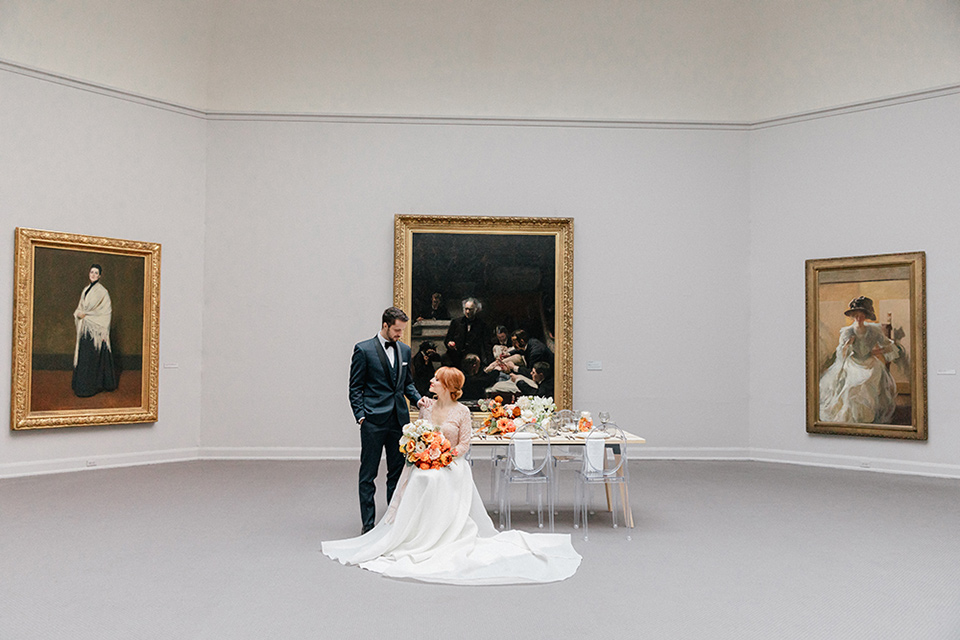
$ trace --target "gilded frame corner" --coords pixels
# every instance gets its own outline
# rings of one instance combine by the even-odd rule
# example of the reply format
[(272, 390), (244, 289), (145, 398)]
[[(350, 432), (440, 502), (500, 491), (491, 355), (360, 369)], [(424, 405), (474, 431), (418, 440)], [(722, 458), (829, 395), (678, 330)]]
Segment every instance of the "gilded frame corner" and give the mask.
[[(411, 310), (413, 285), (412, 281), (413, 241), (416, 234), (423, 233), (475, 234), (490, 235), (534, 235), (551, 236), (555, 238), (554, 262), (555, 268), (554, 297), (555, 301), (555, 403), (558, 409), (572, 409), (573, 396), (573, 218), (424, 215), (396, 214), (395, 224), (394, 305), (405, 310)], [(404, 339), (409, 343), (412, 329), (408, 325)]]
[[(927, 396), (925, 252), (911, 252), (853, 257), (807, 260), (805, 265), (806, 303), (806, 432), (814, 434), (849, 435), (925, 441), (928, 433)], [(882, 330), (893, 335), (904, 334), (906, 344), (895, 343), (901, 352), (909, 355), (896, 383), (896, 409), (891, 423), (844, 421), (825, 421), (820, 414), (830, 412), (830, 399), (840, 397), (833, 394), (839, 385), (826, 386), (827, 391), (822, 391), (821, 384), (830, 385), (832, 365), (838, 363), (837, 371), (842, 371), (843, 364), (836, 334), (824, 330), (827, 322), (836, 323), (835, 313), (821, 316), (822, 309), (828, 305), (838, 311), (842, 302), (834, 292), (832, 300), (825, 302), (829, 285), (836, 287), (835, 292), (857, 290), (860, 294), (872, 298), (877, 297), (876, 322)], [(902, 294), (891, 295), (887, 308), (899, 308), (903, 310), (896, 319), (880, 312), (884, 303), (881, 292), (893, 288), (902, 290)], [(836, 349), (833, 355), (827, 354), (828, 345)], [(824, 409), (822, 394), (828, 398)]]
[[(161, 244), (22, 228), (15, 229), (15, 251), (11, 409), (11, 429), (15, 431), (67, 427), (96, 426), (156, 422), (158, 418), (159, 376), (159, 333)], [(132, 401), (127, 405), (111, 407), (105, 402), (92, 402), (90, 408), (45, 407), (39, 411), (33, 406), (32, 389), (34, 378), (35, 305), (35, 292), (38, 278), (52, 275), (40, 276), (35, 272), (37, 249), (88, 254), (111, 256), (115, 260), (122, 260), (126, 257), (143, 258), (142, 298), (143, 302), (140, 338), (139, 402)]]

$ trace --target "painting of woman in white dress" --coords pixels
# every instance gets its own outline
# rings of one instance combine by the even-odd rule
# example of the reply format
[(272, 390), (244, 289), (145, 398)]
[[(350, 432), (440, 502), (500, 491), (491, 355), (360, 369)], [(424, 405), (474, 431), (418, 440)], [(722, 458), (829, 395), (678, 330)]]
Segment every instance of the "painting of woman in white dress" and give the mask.
[(117, 387), (117, 378), (110, 340), (110, 329), (112, 314), (112, 305), (109, 293), (101, 282), (102, 270), (101, 264), (93, 263), (89, 271), (89, 285), (85, 286), (81, 293), (78, 305), (73, 314), (76, 331), (76, 342), (74, 350), (72, 388), (77, 397), (90, 397), (102, 391), (114, 391)]
[(896, 408), (897, 384), (887, 368), (889, 364), (903, 355), (903, 350), (892, 340), (886, 336), (878, 323), (872, 298), (860, 296), (850, 302), (845, 315), (853, 319), (853, 323), (841, 329), (834, 361), (820, 378), (820, 420), (826, 422), (890, 424)]
[(806, 260), (806, 429), (808, 433), (927, 440), (925, 253), (916, 252), (853, 257)]

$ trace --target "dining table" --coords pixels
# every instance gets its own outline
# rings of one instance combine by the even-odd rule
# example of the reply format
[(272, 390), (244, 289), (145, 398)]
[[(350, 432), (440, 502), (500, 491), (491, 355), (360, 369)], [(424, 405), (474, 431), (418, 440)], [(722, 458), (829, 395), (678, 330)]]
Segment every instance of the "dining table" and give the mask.
[[(474, 429), (471, 441), (471, 450), (475, 447), (489, 449), (492, 454), (499, 448), (509, 447), (511, 434), (500, 434), (492, 435), (487, 433), (485, 428)], [(583, 448), (586, 443), (585, 433), (576, 431), (561, 431), (550, 436), (551, 447), (568, 447), (573, 450), (578, 447)], [(607, 442), (607, 448), (612, 449), (613, 457), (613, 465), (618, 467), (618, 475), (623, 475), (623, 467), (619, 465), (621, 453), (619, 445), (623, 442), (628, 446), (645, 444), (646, 440), (642, 437), (631, 432), (623, 431), (625, 441)], [(619, 484), (622, 498), (624, 521), (628, 527), (633, 528), (634, 522), (631, 505), (629, 500), (628, 483), (624, 482)], [(613, 510), (609, 484), (606, 484), (607, 511)], [(533, 438), (533, 445), (546, 442), (544, 438)], [(577, 452), (582, 455), (582, 451)]]

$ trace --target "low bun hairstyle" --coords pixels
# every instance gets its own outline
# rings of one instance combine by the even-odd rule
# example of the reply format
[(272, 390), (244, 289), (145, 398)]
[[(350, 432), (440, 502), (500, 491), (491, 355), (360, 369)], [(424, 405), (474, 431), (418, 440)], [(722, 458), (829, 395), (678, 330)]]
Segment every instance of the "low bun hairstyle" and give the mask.
[(462, 389), (465, 379), (464, 374), (459, 370), (455, 368), (445, 366), (438, 369), (435, 373), (436, 378), (446, 390), (450, 392), (452, 398), (457, 401), (462, 395)]

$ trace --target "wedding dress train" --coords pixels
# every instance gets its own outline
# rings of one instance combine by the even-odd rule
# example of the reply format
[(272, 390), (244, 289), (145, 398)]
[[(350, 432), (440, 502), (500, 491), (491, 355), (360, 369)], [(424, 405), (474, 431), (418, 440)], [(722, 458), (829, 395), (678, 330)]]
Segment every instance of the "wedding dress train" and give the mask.
[[(533, 534), (515, 530), (498, 533), (484, 507), (472, 477), (471, 465), (461, 455), (445, 468), (433, 470), (406, 467), (388, 512), (373, 530), (359, 537), (322, 543), (322, 553), (345, 564), (355, 564), (390, 577), (415, 579), (428, 582), (464, 585), (543, 583), (566, 579), (575, 573), (582, 558), (574, 549), (569, 534)], [(441, 430), (456, 447), (466, 432), (466, 445), (458, 447), (458, 452), (469, 447), (469, 409), (463, 407), (441, 426)]]

